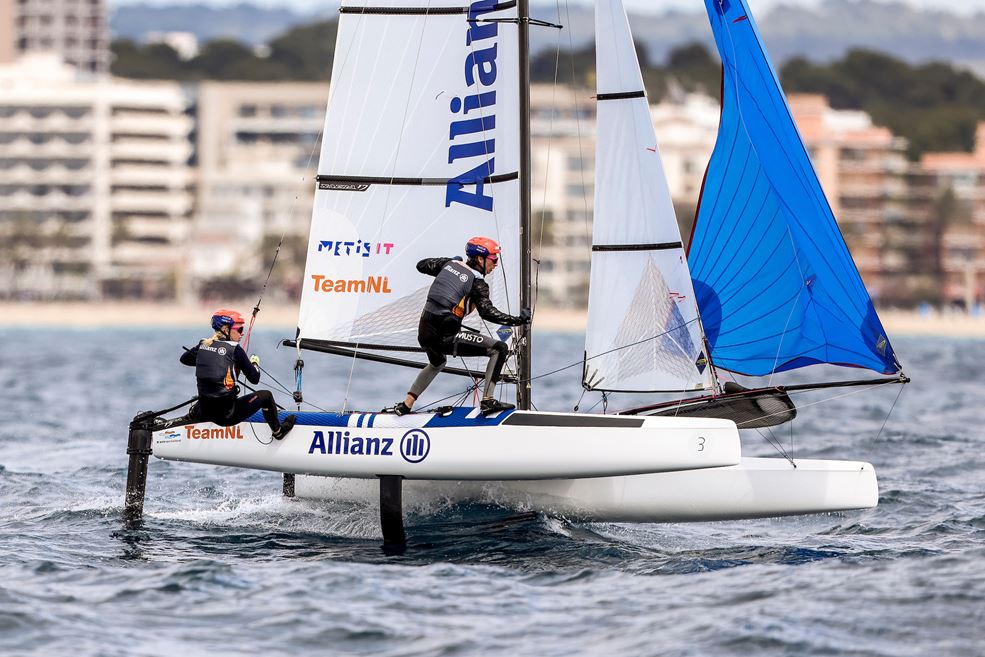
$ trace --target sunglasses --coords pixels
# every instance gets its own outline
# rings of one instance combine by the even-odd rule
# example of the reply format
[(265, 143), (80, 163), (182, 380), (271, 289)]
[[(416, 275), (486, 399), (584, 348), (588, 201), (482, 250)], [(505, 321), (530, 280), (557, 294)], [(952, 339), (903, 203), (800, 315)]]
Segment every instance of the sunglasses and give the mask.
[(245, 326), (242, 325), (238, 326), (232, 326), (230, 330), (235, 331), (242, 333), (244, 331), (244, 327)]
[(493, 263), (498, 263), (499, 257), (496, 255), (489, 255), (485, 258), (489, 261)]

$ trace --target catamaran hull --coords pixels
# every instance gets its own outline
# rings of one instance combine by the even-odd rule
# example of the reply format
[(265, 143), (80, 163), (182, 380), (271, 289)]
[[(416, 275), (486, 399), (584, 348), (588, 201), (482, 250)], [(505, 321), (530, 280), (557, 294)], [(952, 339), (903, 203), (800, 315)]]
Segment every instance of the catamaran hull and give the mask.
[(256, 417), (237, 426), (224, 428), (208, 423), (188, 424), (153, 433), (153, 452), (158, 458), (302, 474), (312, 474), (359, 478), (395, 475), (411, 480), (516, 480), (571, 479), (672, 471), (733, 465), (740, 461), (741, 448), (735, 424), (728, 420), (702, 418), (637, 417), (507, 411), (493, 417), (483, 417), (473, 408), (457, 408), (446, 414), (414, 414), (400, 417), (381, 413), (301, 413), (292, 432), (282, 441), (271, 441), (269, 428)]
[[(416, 507), (433, 508), (433, 499), (460, 502), (480, 501), (580, 520), (607, 522), (684, 522), (744, 519), (833, 512), (876, 507), (878, 500), (878, 484), (873, 466), (864, 462), (821, 460), (797, 460), (794, 468), (786, 459), (742, 458), (738, 465), (697, 470), (612, 477), (531, 481), (449, 482), (407, 481), (404, 486), (404, 504), (409, 511)], [(373, 482), (301, 476), (296, 479), (296, 493), (299, 497), (322, 498), (373, 504), (378, 500), (378, 486)]]

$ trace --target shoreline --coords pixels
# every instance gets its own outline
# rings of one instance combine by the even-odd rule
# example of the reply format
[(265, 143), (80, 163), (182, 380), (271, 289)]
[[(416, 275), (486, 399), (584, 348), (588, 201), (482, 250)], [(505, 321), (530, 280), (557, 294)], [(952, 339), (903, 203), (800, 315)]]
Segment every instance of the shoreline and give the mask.
[[(211, 305), (199, 304), (193, 305), (141, 302), (114, 302), (93, 303), (75, 302), (42, 303), (38, 302), (0, 302), (0, 328), (57, 327), (79, 328), (122, 327), (152, 323), (158, 326), (175, 327), (202, 327), (215, 308)], [(888, 309), (879, 313), (885, 327), (890, 336), (927, 336), (985, 338), (985, 316), (972, 316), (961, 313), (937, 313), (922, 314), (917, 312)], [(584, 332), (587, 322), (587, 310), (543, 307), (535, 311), (534, 329), (562, 332)], [(297, 321), (297, 305), (264, 304), (257, 320), (259, 327), (268, 328), (294, 329)], [(238, 304), (244, 314), (250, 311), (250, 304)]]

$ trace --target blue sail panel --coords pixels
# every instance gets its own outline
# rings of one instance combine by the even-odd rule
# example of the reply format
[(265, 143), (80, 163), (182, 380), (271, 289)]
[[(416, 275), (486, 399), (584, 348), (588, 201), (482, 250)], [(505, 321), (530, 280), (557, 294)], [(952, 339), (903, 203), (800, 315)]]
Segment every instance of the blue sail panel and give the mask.
[(689, 253), (689, 264), (705, 331), (716, 366), (748, 375), (763, 375), (821, 363), (863, 367), (888, 374), (900, 371), (895, 355), (822, 190), (745, 0), (704, 0), (723, 65), (722, 115), (716, 145), (707, 170)]

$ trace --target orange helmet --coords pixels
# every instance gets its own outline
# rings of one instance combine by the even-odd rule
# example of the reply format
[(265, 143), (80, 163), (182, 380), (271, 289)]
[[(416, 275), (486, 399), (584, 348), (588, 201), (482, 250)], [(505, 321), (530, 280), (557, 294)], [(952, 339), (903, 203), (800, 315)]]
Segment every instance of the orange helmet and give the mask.
[(485, 256), (493, 256), (498, 259), (501, 249), (497, 242), (488, 237), (473, 237), (467, 242), (466, 249), (466, 257)]
[(233, 326), (246, 324), (243, 317), (238, 311), (227, 309), (219, 309), (213, 313), (211, 320), (211, 325), (213, 329), (218, 331), (224, 326)]

